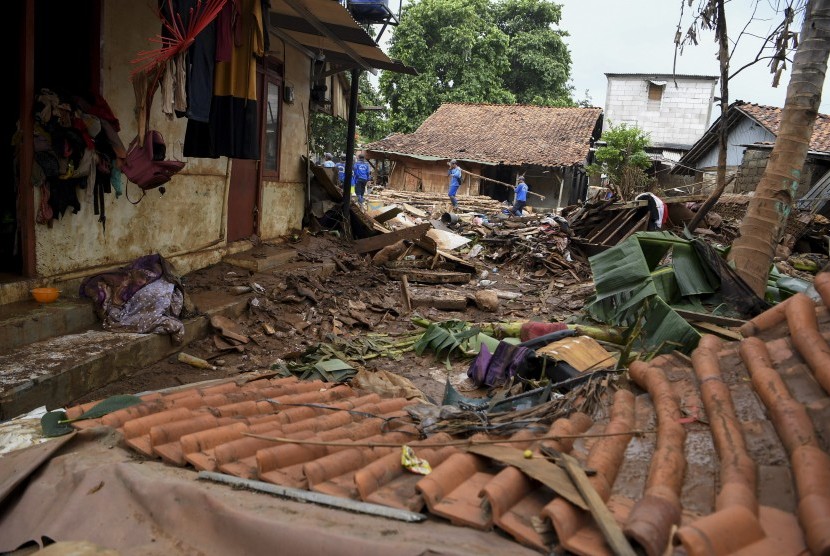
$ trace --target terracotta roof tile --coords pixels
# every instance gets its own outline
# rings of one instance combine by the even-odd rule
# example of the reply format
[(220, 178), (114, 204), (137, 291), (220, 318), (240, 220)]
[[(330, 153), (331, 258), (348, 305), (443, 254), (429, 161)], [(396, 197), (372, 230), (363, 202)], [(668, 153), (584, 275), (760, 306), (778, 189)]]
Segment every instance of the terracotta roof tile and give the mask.
[[(778, 136), (781, 120), (782, 108), (749, 103), (735, 102), (736, 108), (758, 122), (774, 135)], [(810, 143), (810, 150), (821, 152), (830, 152), (830, 115), (822, 114), (818, 114), (814, 126), (813, 132)]]
[[(610, 416), (605, 408), (590, 418), (580, 414), (555, 421), (546, 435), (566, 435), (607, 431), (622, 433), (614, 436), (541, 441), (585, 461), (585, 466), (597, 472), (590, 480), (622, 528), (629, 518), (642, 524), (654, 542), (627, 531), (648, 554), (656, 553), (675, 524), (681, 528), (674, 538), (689, 555), (705, 553), (711, 546), (726, 553), (796, 554), (809, 548), (818, 553), (828, 550), (830, 503), (830, 398), (824, 388), (821, 358), (830, 335), (830, 312), (798, 298), (777, 306), (743, 327), (746, 336), (757, 335), (768, 355), (746, 356), (747, 362), (763, 361), (763, 368), (748, 372), (737, 347), (760, 349), (757, 341), (723, 343), (707, 340), (693, 353), (693, 366), (677, 356), (660, 356), (644, 367), (633, 365), (630, 376), (648, 390), (636, 396), (626, 391), (617, 392)], [(425, 477), (403, 469), (399, 446), (417, 440), (417, 431), (405, 410), (408, 400), (366, 394), (341, 384), (303, 383), (291, 378), (194, 388), (145, 398), (143, 403), (94, 420), (74, 423), (78, 428), (104, 424), (118, 427), (133, 450), (168, 462), (415, 511), (427, 510), (454, 523), (482, 529), (498, 528), (525, 545), (548, 554), (555, 545), (577, 554), (602, 554), (611, 552), (589, 513), (578, 508), (518, 470), (444, 444), (452, 438), (444, 433), (416, 443), (415, 452), (429, 461), (434, 471)], [(523, 430), (512, 437), (523, 441), (504, 445), (516, 450), (530, 449), (538, 455), (540, 431)], [(701, 407), (715, 387), (718, 408), (734, 405), (730, 425), (721, 425), (725, 418)], [(792, 482), (788, 486), (799, 496), (774, 496), (780, 485), (750, 483), (755, 467), (760, 477)], [(326, 445), (280, 443), (246, 434), (330, 442)], [(701, 371), (706, 349), (721, 371), (711, 379)], [(658, 434), (629, 439), (632, 428), (657, 429)], [(793, 341), (791, 327), (801, 330), (809, 342)], [(657, 512), (639, 509), (657, 497)], [(714, 447), (723, 453), (728, 443), (729, 458), (721, 462)], [(779, 440), (772, 427), (788, 432)], [(745, 445), (745, 450), (734, 450), (733, 442)], [(72, 409), (77, 414), (92, 406)]]
[(602, 112), (601, 108), (563, 108), (520, 105), (468, 104), (442, 104), (413, 134), (397, 134), (366, 146), (366, 150), (453, 158), (511, 165), (534, 164), (544, 166), (568, 166), (583, 163), (588, 154), (592, 138), (598, 139), (598, 125)]

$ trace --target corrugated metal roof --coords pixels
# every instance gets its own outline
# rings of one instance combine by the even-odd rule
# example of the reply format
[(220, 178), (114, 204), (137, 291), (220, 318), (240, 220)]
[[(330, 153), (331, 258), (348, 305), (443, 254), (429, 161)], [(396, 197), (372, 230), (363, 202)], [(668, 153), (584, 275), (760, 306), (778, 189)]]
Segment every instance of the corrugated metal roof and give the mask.
[(521, 105), (465, 104), (448, 103), (441, 105), (413, 134), (396, 134), (366, 146), (366, 150), (438, 159), (452, 158), (488, 164), (558, 166), (570, 166), (583, 163), (587, 158), (591, 144), (601, 133), (602, 108), (564, 108)]

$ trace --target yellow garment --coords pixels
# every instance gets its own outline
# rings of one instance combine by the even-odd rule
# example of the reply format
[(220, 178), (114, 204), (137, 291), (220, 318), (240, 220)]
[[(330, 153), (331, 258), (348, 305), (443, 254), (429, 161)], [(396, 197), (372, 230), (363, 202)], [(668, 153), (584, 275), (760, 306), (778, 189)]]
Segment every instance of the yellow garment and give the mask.
[(214, 71), (214, 96), (228, 96), (256, 100), (256, 62), (254, 57), (262, 57), (264, 53), (263, 16), (260, 0), (240, 0), (241, 34), (244, 42), (240, 45), (234, 45), (230, 62), (217, 62)]

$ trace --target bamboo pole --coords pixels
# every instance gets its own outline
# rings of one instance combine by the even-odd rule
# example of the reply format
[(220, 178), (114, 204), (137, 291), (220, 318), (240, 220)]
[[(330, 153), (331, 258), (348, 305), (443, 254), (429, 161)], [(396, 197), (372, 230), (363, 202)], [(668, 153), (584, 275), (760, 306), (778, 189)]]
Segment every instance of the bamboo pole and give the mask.
[[(508, 187), (515, 189), (515, 186), (511, 184), (497, 180), (480, 175), (461, 169), (461, 172), (480, 179), (488, 181)], [(542, 200), (544, 200), (545, 196), (535, 193), (531, 191), (528, 191), (528, 194), (534, 195), (538, 197)]]

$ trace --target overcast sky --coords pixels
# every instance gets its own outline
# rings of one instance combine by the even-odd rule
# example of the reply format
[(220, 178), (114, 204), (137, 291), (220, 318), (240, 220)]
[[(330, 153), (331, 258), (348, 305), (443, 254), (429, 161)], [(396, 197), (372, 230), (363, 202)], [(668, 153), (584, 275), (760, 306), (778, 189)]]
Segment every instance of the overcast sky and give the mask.
[[(604, 107), (607, 84), (605, 73), (671, 73), (674, 56), (674, 37), (680, 15), (681, 0), (558, 0), (563, 6), (562, 28), (571, 35), (566, 39), (572, 55), (572, 81), (575, 99), (583, 100), (587, 89), (594, 106)], [(783, 107), (790, 75), (789, 66), (777, 88), (770, 86), (773, 80), (765, 60), (745, 70), (730, 81), (729, 101), (739, 100), (767, 105)], [(700, 34), (699, 45), (686, 47), (682, 55), (678, 55), (676, 72), (680, 74), (719, 75), (714, 32), (705, 31)], [(753, 0), (734, 0), (726, 4), (728, 35), (735, 36), (751, 18)], [(730, 65), (733, 71), (755, 57), (761, 42), (753, 36), (743, 36)], [(823, 100), (820, 107), (821, 113), (830, 113), (830, 84), (825, 80)], [(754, 22), (751, 30), (759, 35), (766, 34), (773, 23), (768, 20)], [(758, 12), (759, 18), (763, 10), (769, 16), (769, 4), (776, 4), (776, 0), (765, 0)], [(800, 31), (801, 19), (797, 18), (794, 31)], [(715, 108), (713, 118), (720, 114)], [(683, 32), (689, 26), (684, 22)], [(684, 20), (688, 20), (688, 7)]]

